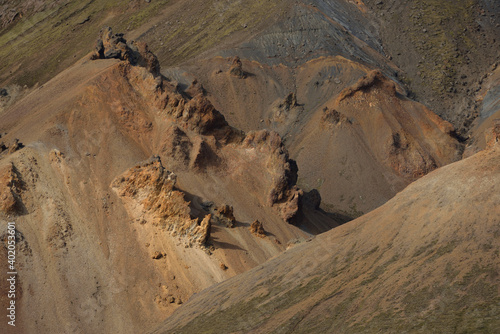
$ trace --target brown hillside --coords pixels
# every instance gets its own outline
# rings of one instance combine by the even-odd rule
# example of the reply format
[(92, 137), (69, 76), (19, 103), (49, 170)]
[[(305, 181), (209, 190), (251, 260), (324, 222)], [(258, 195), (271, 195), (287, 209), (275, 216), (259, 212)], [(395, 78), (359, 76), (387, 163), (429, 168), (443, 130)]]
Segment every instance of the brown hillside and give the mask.
[[(454, 129), (452, 125), (442, 120), (422, 104), (412, 101), (401, 94), (401, 88), (378, 71), (341, 57), (317, 58), (293, 69), (284, 65), (270, 66), (256, 62), (242, 61), (242, 69), (250, 74), (243, 79), (230, 75), (231, 59), (215, 58), (190, 69), (196, 74), (196, 81), (203, 84), (209, 98), (231, 123), (243, 129), (273, 129), (281, 134), (290, 149), (291, 157), (297, 161), (299, 169), (299, 185), (305, 190), (318, 189), (321, 195), (324, 209), (331, 212), (341, 212), (352, 217), (356, 217), (381, 205), (414, 180), (434, 169), (460, 159), (462, 147), (454, 137)], [(165, 75), (183, 80), (191, 75), (185, 73), (180, 78), (175, 70), (166, 70)]]
[(500, 184), (500, 148), (498, 144), (465, 160), (438, 169), (412, 184), (383, 206), (356, 220), (317, 237), (311, 241), (293, 248), (263, 265), (208, 289), (192, 298), (152, 333), (363, 333), (387, 332), (392, 333), (411, 332), (446, 333), (459, 332), (494, 333), (500, 326), (498, 315), (500, 232), (499, 228), (500, 198), (495, 190)]
[[(49, 333), (79, 329), (88, 332), (136, 332), (149, 327), (166, 317), (195, 292), (249, 269), (282, 252), (290, 241), (303, 239), (336, 226), (337, 222), (321, 211), (302, 203), (303, 192), (295, 186), (297, 169), (277, 133), (266, 131), (244, 133), (231, 127), (200, 91), (193, 88), (188, 92), (179, 92), (172, 83), (155, 74), (155, 69), (132, 65), (150, 57), (146, 47), (137, 49), (131, 44), (123, 47), (129, 60), (85, 58), (11, 107), (2, 117), (2, 140), (11, 144), (19, 137), (19, 143), (0, 153), (3, 175), (0, 192), (2, 226), (12, 219), (24, 243), (24, 250), (18, 256), (20, 290), (24, 291), (18, 301), (19, 331)], [(253, 235), (248, 228), (257, 219), (265, 225), (266, 239)], [(104, 43), (106, 51), (114, 45)], [(159, 157), (147, 161), (153, 154)], [(60, 312), (48, 312), (59, 307)]]
[(210, 0), (1, 0), (0, 5), (0, 306), (4, 321), (10, 297), (7, 269), (12, 232), (16, 242), (16, 328), (0, 320), (0, 333), (407, 333), (499, 333), (499, 206), (500, 77), (498, 45), (500, 38), (500, 4), (495, 0), (362, 0), (260, 0), (248, 1)]

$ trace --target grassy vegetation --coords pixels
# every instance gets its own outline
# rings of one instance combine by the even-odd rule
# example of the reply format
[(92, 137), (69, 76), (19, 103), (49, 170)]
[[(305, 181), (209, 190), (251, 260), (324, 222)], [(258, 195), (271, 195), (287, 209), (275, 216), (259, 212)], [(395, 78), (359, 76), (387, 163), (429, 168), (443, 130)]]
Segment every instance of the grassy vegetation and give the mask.
[(431, 253), (433, 250), (435, 245), (436, 245), (438, 241), (437, 237), (436, 239), (434, 239), (429, 243), (424, 245), (417, 249), (413, 255), (413, 257), (417, 257), (421, 255), (430, 251)]
[[(346, 315), (360, 295), (360, 292), (353, 292), (330, 310), (327, 315), (318, 316), (307, 322), (307, 326), (296, 327), (293, 333), (331, 333), (333, 328), (339, 333), (345, 333), (349, 324), (345, 321)], [(332, 295), (328, 295), (323, 300), (329, 299)]]
[[(191, 15), (181, 18), (181, 22), (177, 24), (173, 24), (166, 30), (159, 27), (159, 31), (166, 31), (162, 43), (166, 46), (159, 52), (162, 53), (161, 57), (166, 59), (171, 63), (177, 63), (190, 58), (213, 47), (225, 37), (235, 32), (243, 30), (257, 26), (261, 22), (275, 15), (280, 6), (283, 1), (257, 0), (253, 1), (237, 2), (225, 0), (227, 1), (206, 1), (202, 3), (201, 7), (194, 10), (195, 15)], [(160, 49), (157, 44), (155, 49)], [(153, 40), (150, 44), (154, 45)]]
[(490, 283), (495, 281), (498, 274), (492, 266), (484, 266), (477, 264), (461, 279), (456, 281), (458, 271), (449, 268), (445, 270), (447, 279), (440, 283), (407, 292), (402, 301), (403, 309), (399, 311), (393, 310), (384, 311), (370, 319), (365, 320), (353, 325), (348, 332), (355, 333), (367, 333), (376, 332), (385, 329), (392, 333), (415, 332), (438, 333), (495, 333), (500, 325), (500, 319), (497, 315), (500, 310), (500, 298), (496, 286)]
[[(136, 27), (146, 22), (155, 13), (159, 12), (160, 8), (166, 5), (169, 1), (156, 1), (149, 4), (145, 3), (136, 7), (131, 7), (129, 1), (121, 0), (107, 1), (103, 0), (71, 1), (58, 7), (27, 15), (21, 20), (3, 30), (0, 36), (0, 57), (3, 61), (0, 65), (0, 81), (14, 83), (31, 86), (37, 82), (43, 83), (93, 49), (98, 33), (104, 24), (111, 26), (118, 32), (130, 25)], [(127, 17), (131, 17), (130, 23)]]
[(435, 252), (431, 251), (428, 254), (433, 252), (432, 256), (425, 261), (427, 262), (431, 262), (444, 255), (450, 253), (458, 246), (459, 242), (458, 240), (453, 240), (444, 245), (440, 246)]
[[(313, 278), (307, 284), (285, 291), (283, 287), (273, 289), (273, 293), (269, 293), (232, 305), (227, 309), (217, 311), (211, 314), (207, 313), (198, 317), (184, 327), (175, 329), (171, 331), (179, 334), (186, 333), (204, 333), (209, 334), (214, 333), (229, 333), (241, 331), (246, 332), (266, 322), (272, 313), (277, 311), (286, 309), (291, 305), (303, 300), (313, 292), (322, 286), (322, 281), (318, 278)], [(233, 320), (238, 319), (238, 321)]]
[(472, 7), (476, 1), (469, 0), (443, 1), (439, 0), (418, 0), (410, 13), (410, 19), (413, 26), (409, 33), (410, 38), (413, 44), (420, 48), (420, 53), (427, 59), (418, 66), (422, 77), (430, 81), (432, 90), (436, 93), (443, 94), (453, 89), (454, 83), (457, 79), (456, 66), (466, 62), (463, 53), (458, 52), (459, 48), (474, 52), (476, 43), (468, 37), (467, 29), (474, 25), (474, 19)]
[[(119, 29), (123, 24), (127, 24), (126, 30), (133, 30), (139, 27), (143, 24), (148, 20), (152, 18), (162, 10), (162, 8), (170, 2), (169, 0), (164, 0), (162, 1), (153, 1), (149, 6), (145, 7), (141, 10), (137, 11), (126, 20), (121, 22), (121, 25), (118, 26)], [(121, 29), (124, 31), (126, 29)]]
[[(282, 1), (258, 0), (249, 2), (217, 1), (191, 2), (193, 8), (167, 7), (177, 2), (170, 0), (158, 0), (147, 3), (143, 1), (113, 0), (87, 0), (85, 1), (68, 1), (54, 8), (49, 8), (37, 13), (29, 13), (17, 22), (0, 31), (0, 83), (13, 83), (30, 86), (45, 82), (92, 50), (99, 31), (104, 25), (111, 26), (115, 32), (131, 32), (139, 28), (145, 31), (140, 38), (148, 43), (163, 65), (173, 65), (186, 60), (217, 45), (222, 39), (235, 32), (255, 27), (263, 21), (275, 16), (283, 8)], [(155, 25), (149, 23), (159, 16), (163, 17)], [(142, 27), (148, 23), (147, 29)]]
[(381, 265), (377, 266), (373, 271), (369, 278), (366, 279), (361, 282), (361, 285), (367, 285), (372, 283), (378, 279), (385, 272), (386, 272), (388, 266), (394, 263), (400, 258), (397, 254), (390, 259), (386, 262)]

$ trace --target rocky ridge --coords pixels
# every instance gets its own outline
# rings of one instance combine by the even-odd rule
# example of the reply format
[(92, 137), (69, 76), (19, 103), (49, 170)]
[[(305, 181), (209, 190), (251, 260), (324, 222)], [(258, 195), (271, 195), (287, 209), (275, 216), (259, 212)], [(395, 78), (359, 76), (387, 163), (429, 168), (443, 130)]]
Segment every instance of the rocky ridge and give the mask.
[(7, 167), (0, 171), (0, 212), (7, 214), (13, 214), (17, 213), (22, 212), (22, 201), (20, 196), (22, 189), (22, 181), (19, 177), (19, 175), (14, 165), (10, 163)]
[[(471, 157), (434, 171), (413, 183), (383, 206), (360, 218), (292, 248), (264, 265), (212, 287), (198, 294), (151, 333), (187, 333), (217, 330), (224, 332), (268, 333), (279, 330), (292, 333), (313, 332), (336, 332), (351, 333), (387, 331), (392, 332), (418, 331), (437, 332), (455, 331), (494, 332), (499, 325), (499, 319), (495, 316), (499, 299), (498, 252), (500, 248), (498, 223), (500, 197), (493, 190), (500, 180), (500, 148), (497, 142), (489, 148)], [(222, 306), (214, 296), (228, 296)]]
[[(159, 157), (154, 157), (148, 161), (135, 166), (130, 170), (126, 172), (113, 181), (112, 186), (118, 193), (120, 197), (134, 200), (136, 209), (132, 203), (128, 206), (130, 211), (137, 210), (142, 213), (139, 217), (135, 217), (136, 220), (140, 220), (144, 224), (148, 221), (147, 216), (151, 216), (152, 224), (166, 230), (174, 237), (180, 237), (186, 245), (191, 246), (195, 245), (204, 246), (210, 236), (211, 220), (211, 216), (207, 215), (200, 221), (191, 217), (190, 212), (189, 203), (184, 200), (184, 194), (175, 189), (176, 181), (176, 177), (173, 173), (166, 171), (162, 165)], [(130, 216), (134, 216), (133, 212)]]
[[(469, 331), (496, 328), (490, 317), (497, 302), (495, 264), (497, 197), (495, 191), (498, 132), (498, 72), (494, 61), (498, 6), (489, 0), (458, 1), (451, 4), (432, 0), (392, 1), (267, 1), (222, 3), (218, 1), (134, 1), (48, 2), (36, 0), (1, 4), (18, 12), (1, 14), (0, 133), (0, 207), (0, 241), (5, 242), (6, 221), (15, 220), (19, 252), (19, 320), (20, 332), (144, 332), (180, 307), (181, 323), (175, 314), (168, 325), (189, 333), (223, 329), (231, 332), (316, 331), (375, 332), (395, 327), (398, 331), (459, 328)], [(227, 281), (219, 286), (240, 282), (234, 292), (219, 290), (199, 304), (202, 316), (190, 321), (192, 304), (180, 306), (203, 290), (236, 275), (260, 271), (264, 274)], [(361, 215), (359, 220), (317, 238), (311, 237)], [(94, 35), (105, 24), (127, 34), (116, 34), (104, 27), (92, 53)], [(466, 143), (465, 161), (446, 167), (461, 157)], [(0, 247), (0, 261), (7, 259), (6, 247)], [(451, 124), (420, 103), (431, 106)], [(219, 312), (221, 294), (228, 298)]]
[[(62, 325), (44, 311), (58, 303), (64, 303), (65, 332), (81, 327), (90, 332), (111, 331), (134, 332), (148, 327), (170, 314), (192, 295), (213, 284), (252, 268), (283, 251), (288, 241), (309, 236), (338, 225), (337, 221), (320, 210), (312, 210), (310, 216), (301, 212), (300, 190), (296, 186), (297, 170), (277, 132), (261, 131), (247, 134), (230, 126), (210, 101), (203, 87), (194, 81), (188, 89), (156, 72), (147, 62), (136, 61), (133, 57), (111, 58), (87, 57), (10, 107), (2, 116), (9, 133), (1, 136), (6, 143), (20, 137), (25, 147), (12, 153), (2, 152), (0, 166), (7, 169), (11, 161), (17, 169), (17, 178), (25, 183), (18, 199), (18, 185), (10, 170), (0, 188), (8, 212), (0, 212), (1, 223), (13, 218), (31, 251), (19, 257), (19, 282), (33, 291), (28, 304), (22, 294), (19, 300), (19, 314), (30, 314), (35, 321), (23, 321), (21, 330), (47, 333), (60, 330)], [(131, 45), (106, 29), (103, 42), (104, 51)], [(266, 238), (255, 235), (247, 228), (256, 219), (266, 225)], [(22, 212), (12, 211), (13, 198), (24, 206)], [(127, 301), (138, 296), (141, 308), (130, 307)], [(49, 286), (57, 293), (48, 300), (43, 292)], [(34, 104), (38, 107), (35, 115), (30, 113)]]

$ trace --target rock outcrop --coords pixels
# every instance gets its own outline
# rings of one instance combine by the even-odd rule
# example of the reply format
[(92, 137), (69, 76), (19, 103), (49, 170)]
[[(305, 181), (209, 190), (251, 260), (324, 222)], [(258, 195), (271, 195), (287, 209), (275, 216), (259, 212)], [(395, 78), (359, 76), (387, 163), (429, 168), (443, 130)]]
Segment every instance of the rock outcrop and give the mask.
[(15, 138), (12, 143), (8, 146), (9, 153), (13, 153), (20, 149), (24, 147), (24, 145), (18, 140), (20, 139)]
[(96, 43), (96, 50), (90, 59), (118, 59), (127, 61), (131, 64), (141, 66), (146, 68), (155, 76), (160, 76), (160, 66), (157, 58), (149, 49), (146, 43), (132, 41), (129, 44), (122, 33), (113, 34), (111, 27), (105, 27), (101, 29), (99, 38)]
[(277, 104), (276, 109), (277, 110), (281, 110), (282, 112), (286, 112), (295, 107), (300, 106), (297, 102), (296, 94), (292, 92), (291, 92), (281, 101)]
[[(19, 141), (20, 140), (16, 138), (9, 144), (5, 144), (5, 142), (1, 141), (0, 142), (0, 153), (5, 152), (3, 151), (8, 151), (8, 153), (13, 153), (19, 150), (25, 146)], [(1, 134), (0, 137), (1, 139)]]
[(21, 196), (20, 198), (22, 187), (22, 182), (18, 174), (14, 165), (12, 164), (0, 171), (0, 212), (6, 214), (12, 214), (19, 213), (21, 209), (22, 203)]
[(150, 257), (153, 259), (158, 260), (166, 257), (166, 253), (165, 252), (155, 251), (153, 255)]
[(271, 185), (267, 200), (268, 205), (277, 207), (280, 212), (281, 216), (286, 222), (291, 223), (295, 222), (301, 208), (301, 198), (304, 192), (296, 186), (298, 167), (294, 160), (289, 158), (288, 152), (284, 146), (279, 134), (273, 131), (261, 130), (263, 131), (253, 131), (248, 133), (243, 143), (243, 147), (259, 147), (268, 152), (270, 156), (268, 164), (273, 167), (274, 174), (272, 178)]
[(242, 63), (240, 58), (238, 57), (240, 56), (235, 56), (232, 61), (232, 64), (229, 70), (229, 73), (233, 76), (242, 79), (244, 79), (248, 76), (247, 75), (243, 69)]
[(291, 92), (283, 99), (275, 102), (272, 107), (272, 112), (270, 120), (276, 124), (280, 124), (283, 126), (290, 126), (291, 122), (295, 121), (298, 115), (303, 111), (303, 107), (300, 106), (297, 102), (297, 98), (295, 93)]
[(211, 210), (212, 212), (211, 219), (212, 223), (223, 225), (223, 226), (231, 228), (235, 226), (236, 220), (233, 211), (233, 207), (226, 204), (217, 207), (215, 207)]
[(208, 216), (201, 222), (197, 219), (191, 217), (189, 203), (184, 200), (184, 194), (180, 191), (175, 189), (176, 179), (176, 175), (166, 170), (163, 166), (159, 157), (156, 156), (145, 162), (137, 165), (126, 172), (113, 181), (112, 186), (117, 192), (119, 196), (125, 199), (130, 199), (142, 206), (144, 211), (152, 217), (155, 225), (170, 232), (174, 236), (181, 238), (187, 246), (199, 245), (203, 245), (207, 240), (210, 234), (210, 217)]
[(322, 121), (324, 124), (335, 125), (341, 124), (347, 121), (348, 121), (347, 117), (335, 109), (330, 109), (332, 108), (325, 107), (323, 110)]
[(165, 91), (161, 96), (163, 109), (169, 116), (180, 120), (187, 125), (188, 129), (204, 135), (213, 134), (218, 130), (224, 130), (230, 136), (228, 125), (223, 115), (219, 113), (208, 99), (201, 94), (197, 95), (191, 99), (187, 99), (177, 93)]
[(210, 237), (211, 225), (211, 214), (209, 214), (205, 216), (205, 217), (201, 222), (199, 226), (196, 227), (193, 234), (197, 236), (196, 241), (198, 245), (202, 246), (206, 244), (208, 241)]
[(368, 91), (372, 87), (379, 85), (384, 89), (394, 95), (396, 94), (396, 87), (393, 81), (391, 81), (384, 77), (382, 73), (378, 70), (373, 70), (360, 79), (359, 79), (357, 83), (351, 86), (344, 89), (339, 95), (336, 102), (340, 102), (348, 97), (353, 95), (359, 91)]
[(257, 220), (255, 220), (251, 225), (249, 228), (250, 232), (256, 236), (261, 237), (259, 238), (264, 238), (266, 237), (266, 233), (261, 222)]

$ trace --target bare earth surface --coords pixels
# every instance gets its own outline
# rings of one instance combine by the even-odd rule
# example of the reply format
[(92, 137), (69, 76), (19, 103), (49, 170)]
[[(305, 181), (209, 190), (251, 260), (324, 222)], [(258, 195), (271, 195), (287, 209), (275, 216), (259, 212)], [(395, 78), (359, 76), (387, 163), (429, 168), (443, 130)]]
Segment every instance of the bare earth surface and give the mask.
[(493, 333), (500, 327), (500, 320), (498, 316), (500, 231), (498, 222), (500, 197), (497, 191), (500, 181), (500, 147), (498, 141), (493, 147), (469, 158), (442, 168), (415, 182), (383, 206), (360, 218), (286, 251), (280, 256), (243, 274), (210, 288), (195, 296), (153, 333), (338, 333), (413, 332), (446, 333), (460, 332)]
[(493, 0), (329, 1), (187, 1), (133, 0), (57, 1), (31, 0), (0, 2), (0, 268), (0, 317), (6, 319), (7, 292), (8, 222), (16, 222), (16, 328), (0, 320), (0, 333), (361, 333), (388, 332), (495, 333), (499, 331), (500, 201), (499, 195), (500, 79), (498, 44), (500, 40), (499, 5)]

